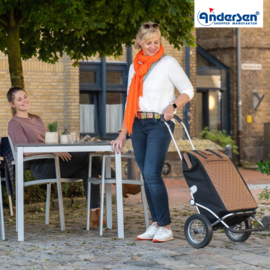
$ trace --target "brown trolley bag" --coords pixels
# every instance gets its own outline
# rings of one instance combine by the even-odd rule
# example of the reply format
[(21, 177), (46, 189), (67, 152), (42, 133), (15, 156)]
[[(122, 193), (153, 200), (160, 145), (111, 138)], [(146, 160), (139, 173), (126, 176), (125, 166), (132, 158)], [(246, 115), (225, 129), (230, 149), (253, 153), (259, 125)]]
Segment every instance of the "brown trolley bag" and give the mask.
[[(193, 196), (196, 202), (203, 205), (208, 208), (209, 208), (220, 217), (226, 216), (226, 214), (243, 211), (253, 211), (258, 207), (256, 202), (241, 175), (232, 160), (224, 154), (218, 151), (213, 151), (209, 150), (205, 151), (200, 151), (192, 150), (184, 153), (182, 162), (183, 168), (183, 173), (189, 187), (196, 185), (198, 190)], [(210, 222), (214, 222), (216, 219), (210, 212), (204, 209), (200, 209), (200, 212), (208, 218)]]
[[(185, 125), (179, 117), (173, 116), (182, 125), (189, 140), (193, 150), (184, 153), (183, 158), (178, 148), (175, 140), (169, 126), (161, 115), (161, 119), (167, 127), (183, 165), (183, 173), (190, 190), (191, 196), (190, 205), (195, 206), (197, 210), (198, 214), (193, 214), (185, 220), (184, 231), (185, 237), (189, 244), (195, 248), (201, 248), (207, 246), (211, 241), (213, 234), (213, 230), (224, 229), (226, 235), (232, 242), (243, 242), (247, 240), (253, 231), (262, 231), (267, 227), (255, 217), (256, 213), (255, 209), (258, 207), (244, 180), (232, 160), (221, 152), (208, 150), (198, 151), (195, 149)], [(252, 224), (251, 217), (261, 225), (260, 228), (252, 228)]]

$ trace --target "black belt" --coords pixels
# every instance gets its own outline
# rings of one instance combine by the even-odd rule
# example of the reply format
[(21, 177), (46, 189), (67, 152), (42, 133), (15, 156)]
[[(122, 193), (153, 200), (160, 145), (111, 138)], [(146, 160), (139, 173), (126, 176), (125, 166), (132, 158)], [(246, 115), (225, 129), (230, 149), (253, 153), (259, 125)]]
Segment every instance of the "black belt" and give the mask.
[(151, 112), (137, 112), (137, 118), (140, 119), (160, 119), (160, 115), (159, 113)]

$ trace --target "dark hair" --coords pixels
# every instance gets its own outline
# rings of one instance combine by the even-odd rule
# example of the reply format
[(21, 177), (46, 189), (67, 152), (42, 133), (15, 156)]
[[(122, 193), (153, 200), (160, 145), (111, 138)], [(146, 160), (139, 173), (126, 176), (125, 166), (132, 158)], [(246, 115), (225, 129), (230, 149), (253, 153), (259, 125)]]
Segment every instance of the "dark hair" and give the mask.
[[(27, 92), (23, 89), (19, 87), (10, 87), (7, 93), (7, 96), (8, 102), (12, 102), (12, 103), (14, 102), (15, 94), (19, 91), (24, 91), (25, 93)], [(16, 113), (16, 109), (13, 107), (11, 107), (13, 117)]]
[[(15, 94), (19, 91), (24, 91), (26, 94), (26, 91), (20, 87), (10, 87), (7, 93), (7, 98), (8, 102), (12, 102), (12, 103), (14, 102)], [(16, 113), (16, 109), (13, 107), (11, 107), (13, 117)], [(28, 113), (29, 117), (39, 117), (39, 116), (32, 114)]]

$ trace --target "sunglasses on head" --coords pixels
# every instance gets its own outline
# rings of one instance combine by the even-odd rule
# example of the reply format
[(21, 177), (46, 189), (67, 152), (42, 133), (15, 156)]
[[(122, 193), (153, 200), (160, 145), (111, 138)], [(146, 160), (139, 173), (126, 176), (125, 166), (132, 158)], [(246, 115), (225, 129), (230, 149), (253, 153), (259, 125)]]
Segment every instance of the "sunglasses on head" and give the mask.
[(159, 27), (159, 24), (155, 23), (145, 23), (144, 25), (143, 23), (143, 28), (148, 29), (151, 27), (155, 28), (156, 29), (160, 28)]

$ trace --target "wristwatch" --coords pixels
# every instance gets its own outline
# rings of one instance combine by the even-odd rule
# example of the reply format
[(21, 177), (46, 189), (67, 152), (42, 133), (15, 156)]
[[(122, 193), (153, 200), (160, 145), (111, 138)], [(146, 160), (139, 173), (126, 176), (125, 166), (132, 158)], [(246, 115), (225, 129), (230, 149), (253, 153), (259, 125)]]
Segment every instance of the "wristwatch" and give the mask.
[(173, 106), (175, 113), (177, 109), (177, 105), (174, 103), (170, 104)]

